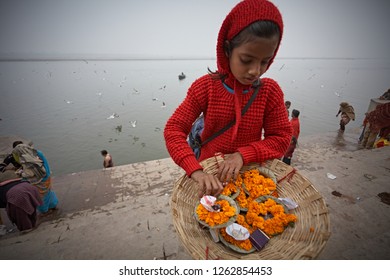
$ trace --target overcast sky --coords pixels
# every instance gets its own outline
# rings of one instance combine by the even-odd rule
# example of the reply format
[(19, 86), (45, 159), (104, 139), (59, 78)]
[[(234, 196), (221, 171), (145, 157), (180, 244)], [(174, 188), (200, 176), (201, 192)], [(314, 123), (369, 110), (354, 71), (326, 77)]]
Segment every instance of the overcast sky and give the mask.
[[(15, 57), (32, 54), (51, 55), (67, 55), (80, 54), (90, 57), (103, 55), (141, 57), (199, 57), (214, 58), (217, 35), (221, 24), (226, 15), (239, 1), (234, 0), (20, 0), (0, 0), (0, 57), (10, 56)], [(283, 15), (285, 26), (285, 34), (278, 57), (390, 57), (390, 41), (389, 37), (390, 17), (390, 0), (273, 0)]]

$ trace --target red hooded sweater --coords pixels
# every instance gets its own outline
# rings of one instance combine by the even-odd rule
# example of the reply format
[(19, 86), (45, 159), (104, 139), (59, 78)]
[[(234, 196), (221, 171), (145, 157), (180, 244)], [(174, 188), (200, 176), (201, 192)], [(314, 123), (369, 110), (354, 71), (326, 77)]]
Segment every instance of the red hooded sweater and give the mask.
[[(244, 116), (239, 115), (254, 92), (253, 87), (240, 84), (231, 73), (228, 60), (223, 49), (223, 42), (230, 40), (243, 29), (252, 23), (259, 20), (271, 20), (278, 24), (281, 36), (283, 32), (283, 24), (281, 16), (277, 9), (271, 2), (264, 0), (244, 0), (235, 6), (225, 19), (219, 33), (217, 45), (217, 57), (218, 73), (228, 75), (224, 82), (235, 91), (233, 95), (226, 89), (221, 80), (217, 80), (209, 75), (202, 76), (191, 85), (185, 99), (174, 112), (167, 122), (164, 133), (167, 149), (175, 163), (182, 167), (189, 177), (194, 171), (202, 169), (199, 162), (213, 156), (219, 152), (225, 154), (240, 152), (244, 161), (244, 165), (253, 162), (260, 163), (270, 159), (282, 157), (290, 143), (292, 131), (285, 108), (283, 92), (274, 80), (267, 78), (261, 79), (261, 86), (255, 99)], [(204, 115), (204, 129), (201, 137), (203, 141), (224, 127), (232, 120), (236, 119), (236, 125), (206, 144), (201, 149), (201, 154), (198, 162), (186, 140), (193, 123), (202, 111)], [(274, 61), (272, 57), (268, 66)]]

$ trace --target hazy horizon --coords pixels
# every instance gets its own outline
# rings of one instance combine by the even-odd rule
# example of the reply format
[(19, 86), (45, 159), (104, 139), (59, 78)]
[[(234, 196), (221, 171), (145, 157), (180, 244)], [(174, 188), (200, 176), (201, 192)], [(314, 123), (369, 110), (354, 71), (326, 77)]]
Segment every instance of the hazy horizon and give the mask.
[[(216, 57), (192, 56), (174, 56), (154, 55), (156, 56), (148, 55), (143, 56), (137, 55), (128, 55), (106, 54), (35, 54), (19, 54), (13, 55), (0, 56), (0, 62), (11, 61), (84, 61), (88, 64), (88, 61), (94, 61), (137, 60), (216, 60)], [(329, 60), (367, 60), (390, 59), (390, 57), (354, 57), (348, 56), (344, 57), (330, 56), (322, 56), (283, 57), (279, 56), (274, 59), (277, 60), (292, 60), (296, 59)]]
[[(51, 0), (1, 0), (0, 5), (0, 59), (14, 59), (34, 57), (70, 57), (76, 55), (85, 58), (108, 56), (113, 57), (149, 58), (215, 58), (215, 48), (219, 27), (227, 14), (240, 0), (215, 0), (211, 1), (169, 0), (165, 1), (149, 0), (142, 1), (130, 0)], [(390, 58), (390, 40), (387, 34), (387, 29), (390, 24), (390, 1), (382, 0), (327, 0), (297, 0), (293, 1), (271, 0), (279, 8), (284, 19), (284, 35), (277, 57), (336, 58)]]

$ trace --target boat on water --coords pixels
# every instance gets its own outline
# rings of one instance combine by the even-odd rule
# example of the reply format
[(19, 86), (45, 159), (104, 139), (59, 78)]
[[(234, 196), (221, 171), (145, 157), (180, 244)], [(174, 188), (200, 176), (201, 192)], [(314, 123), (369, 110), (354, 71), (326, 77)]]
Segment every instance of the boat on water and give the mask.
[(179, 75), (178, 76), (179, 80), (182, 80), (186, 78), (186, 76), (183, 72)]

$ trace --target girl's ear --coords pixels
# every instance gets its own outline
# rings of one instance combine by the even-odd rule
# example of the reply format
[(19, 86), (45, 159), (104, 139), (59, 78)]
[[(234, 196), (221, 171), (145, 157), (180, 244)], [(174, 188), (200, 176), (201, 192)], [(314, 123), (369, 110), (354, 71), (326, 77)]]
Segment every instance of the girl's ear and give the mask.
[(231, 45), (229, 41), (227, 39), (224, 44), (224, 50), (226, 57), (228, 57), (229, 58), (231, 54)]

